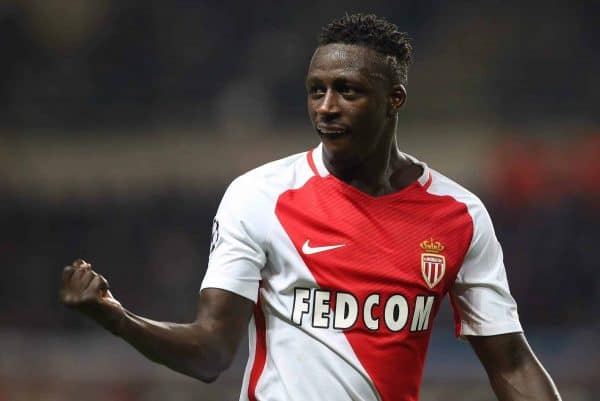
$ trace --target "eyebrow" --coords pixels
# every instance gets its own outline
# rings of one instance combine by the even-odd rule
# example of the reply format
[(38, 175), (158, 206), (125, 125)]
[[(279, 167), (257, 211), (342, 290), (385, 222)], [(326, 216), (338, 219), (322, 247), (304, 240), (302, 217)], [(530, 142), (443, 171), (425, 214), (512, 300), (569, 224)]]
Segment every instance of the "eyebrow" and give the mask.
[[(365, 82), (365, 80), (360, 80), (360, 81), (353, 79), (348, 78), (350, 77), (344, 76), (338, 76), (333, 79), (333, 84), (348, 83), (353, 84), (360, 85), (364, 86), (369, 84), (369, 82)], [(307, 86), (312, 84), (322, 82), (323, 80), (317, 76), (310, 76), (306, 78), (305, 85), (308, 85)]]
[[(350, 81), (361, 81), (357, 83), (368, 84), (372, 83), (371, 80), (383, 81), (387, 79), (386, 75), (380, 72), (372, 71), (366, 71), (366, 69), (349, 69), (345, 71), (344, 70), (333, 80), (337, 82), (341, 80)], [(322, 79), (317, 75), (320, 70), (316, 69), (317, 74), (308, 75), (305, 81), (306, 86), (307, 85), (316, 81), (322, 81)], [(355, 79), (359, 77), (364, 77), (367, 79)]]

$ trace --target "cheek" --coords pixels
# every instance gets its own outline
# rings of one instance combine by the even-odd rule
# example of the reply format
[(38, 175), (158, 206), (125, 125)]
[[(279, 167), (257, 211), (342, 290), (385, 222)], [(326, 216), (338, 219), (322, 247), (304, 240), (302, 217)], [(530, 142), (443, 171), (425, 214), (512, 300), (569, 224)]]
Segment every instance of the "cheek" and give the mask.
[(307, 111), (311, 121), (313, 122), (317, 119), (317, 115), (318, 101), (314, 100), (312, 100), (309, 98), (306, 103), (307, 107)]
[(364, 128), (372, 131), (375, 130), (377, 131), (384, 125), (386, 116), (385, 115), (385, 110), (380, 106), (376, 104), (367, 104), (362, 107), (357, 108), (354, 113), (355, 121), (358, 125)]

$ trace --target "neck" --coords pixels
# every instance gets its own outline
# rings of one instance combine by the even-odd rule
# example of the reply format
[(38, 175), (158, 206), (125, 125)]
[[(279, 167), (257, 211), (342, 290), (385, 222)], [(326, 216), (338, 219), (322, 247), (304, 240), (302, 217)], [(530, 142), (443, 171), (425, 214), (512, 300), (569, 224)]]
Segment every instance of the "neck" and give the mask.
[(395, 132), (392, 131), (387, 140), (382, 141), (366, 158), (355, 163), (342, 164), (333, 162), (324, 158), (325, 166), (332, 175), (361, 191), (373, 196), (380, 196), (395, 192), (407, 186), (420, 176), (422, 169), (403, 155), (398, 148)]

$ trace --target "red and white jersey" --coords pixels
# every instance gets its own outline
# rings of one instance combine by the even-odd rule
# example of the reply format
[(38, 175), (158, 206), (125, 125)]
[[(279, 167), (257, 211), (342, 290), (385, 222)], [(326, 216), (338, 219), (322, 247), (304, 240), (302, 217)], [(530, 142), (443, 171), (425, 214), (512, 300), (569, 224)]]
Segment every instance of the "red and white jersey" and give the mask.
[(240, 400), (257, 401), (417, 401), (424, 362), (434, 318), (445, 295), (449, 292), (455, 314), (457, 335), (491, 335), (521, 331), (515, 302), (510, 294), (501, 251), (488, 213), (480, 200), (461, 186), (413, 158), (425, 170), (419, 180), (395, 193), (377, 197), (369, 196), (329, 174), (322, 161), (322, 146), (311, 151), (266, 164), (239, 177), (227, 189), (216, 215), (209, 264), (202, 288), (221, 288), (255, 301), (256, 309), (249, 326), (250, 353)]

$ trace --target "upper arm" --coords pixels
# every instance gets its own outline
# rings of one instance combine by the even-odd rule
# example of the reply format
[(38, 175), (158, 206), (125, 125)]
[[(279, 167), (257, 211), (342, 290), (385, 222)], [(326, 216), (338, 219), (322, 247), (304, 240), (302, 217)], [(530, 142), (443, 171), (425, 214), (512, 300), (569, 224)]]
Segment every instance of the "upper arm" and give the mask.
[(503, 258), (502, 249), (495, 235), (493, 225), (487, 211), (478, 199), (468, 206), (474, 224), (473, 237), (462, 266), (450, 293), (457, 323), (457, 334), (467, 338), (488, 374), (492, 387), (499, 400), (560, 400), (560, 396), (548, 374), (534, 355), (523, 334), (518, 316), (516, 302), (510, 293)]
[(488, 336), (467, 336), (468, 340), (489, 375), (498, 372), (510, 372), (517, 369), (533, 357), (533, 354), (522, 333), (511, 333), (507, 334)]
[(261, 192), (251, 186), (257, 184), (247, 176), (242, 176), (232, 182), (224, 195), (216, 214), (213, 226), (213, 235), (209, 258), (208, 267), (201, 286), (202, 290), (210, 288), (216, 288), (234, 293), (253, 302), (257, 301), (261, 271), (267, 262), (267, 239), (270, 226), (269, 211), (273, 209), (268, 200), (261, 196)]
[(467, 206), (473, 222), (473, 236), (462, 265), (451, 290), (450, 294), (457, 324), (457, 335), (464, 336), (472, 335), (477, 336), (489, 336), (522, 331), (518, 316), (516, 303), (510, 292), (504, 264), (501, 246), (496, 237), (491, 219), (486, 209), (478, 199), (474, 198)]
[(211, 246), (208, 267), (201, 285), (196, 322), (201, 329), (210, 333), (209, 337), (216, 348), (226, 352), (222, 357), (227, 361), (233, 358), (238, 345), (246, 330), (257, 301), (262, 269), (266, 262), (266, 234), (268, 230), (265, 217), (268, 206), (251, 186), (253, 181), (243, 175), (232, 182), (223, 197), (214, 220)]
[(197, 314), (195, 323), (201, 327), (204, 331), (209, 333), (212, 340), (218, 343), (216, 349), (220, 349), (222, 353), (221, 357), (225, 360), (227, 365), (233, 358), (241, 340), (245, 333), (255, 306), (253, 302), (246, 298), (228, 291), (212, 288), (208, 288), (201, 291), (198, 300)]

